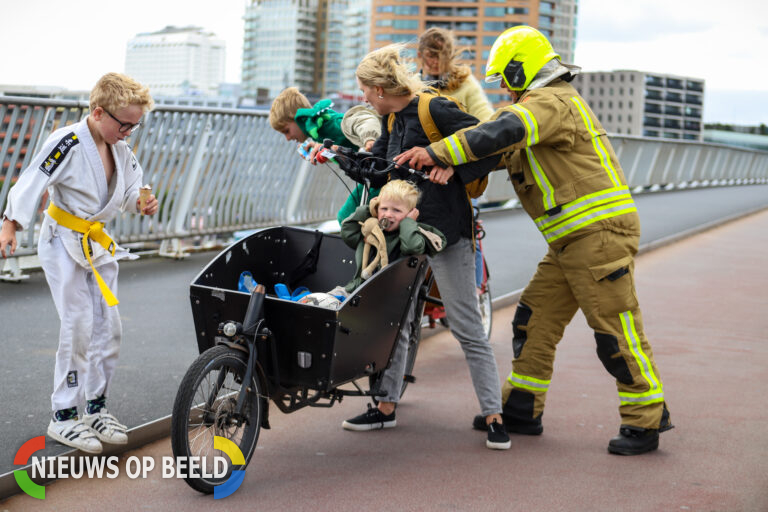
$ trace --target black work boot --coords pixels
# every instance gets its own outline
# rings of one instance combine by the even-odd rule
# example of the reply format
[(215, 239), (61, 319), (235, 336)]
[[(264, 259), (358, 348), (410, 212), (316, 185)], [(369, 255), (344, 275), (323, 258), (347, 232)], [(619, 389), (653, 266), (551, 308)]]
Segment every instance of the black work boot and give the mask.
[(608, 446), (608, 452), (621, 455), (636, 455), (652, 451), (658, 449), (659, 435), (658, 429), (647, 429), (631, 426), (621, 426), (619, 435), (611, 439)]

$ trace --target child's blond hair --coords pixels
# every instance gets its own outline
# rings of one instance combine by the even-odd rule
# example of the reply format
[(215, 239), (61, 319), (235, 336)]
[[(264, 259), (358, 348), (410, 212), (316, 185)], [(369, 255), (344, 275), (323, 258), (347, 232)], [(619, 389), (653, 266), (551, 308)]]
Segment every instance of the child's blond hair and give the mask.
[(127, 75), (111, 72), (101, 77), (91, 91), (89, 101), (91, 111), (98, 107), (114, 112), (120, 109), (133, 105), (139, 105), (145, 113), (155, 107), (148, 88)]
[(426, 86), (419, 77), (410, 70), (408, 64), (401, 55), (406, 47), (401, 44), (392, 44), (368, 53), (357, 67), (356, 75), (360, 82), (369, 87), (381, 87), (385, 93), (395, 96), (407, 96), (423, 90)]
[(298, 109), (303, 108), (311, 108), (312, 106), (308, 99), (295, 87), (288, 87), (279, 93), (272, 103), (269, 115), (269, 121), (272, 128), (278, 131), (284, 130), (287, 124), (294, 120), (295, 115)]
[(409, 211), (416, 207), (419, 199), (419, 191), (417, 187), (410, 182), (405, 180), (392, 180), (387, 183), (380, 189), (379, 198), (384, 199), (389, 199), (400, 202), (406, 205)]

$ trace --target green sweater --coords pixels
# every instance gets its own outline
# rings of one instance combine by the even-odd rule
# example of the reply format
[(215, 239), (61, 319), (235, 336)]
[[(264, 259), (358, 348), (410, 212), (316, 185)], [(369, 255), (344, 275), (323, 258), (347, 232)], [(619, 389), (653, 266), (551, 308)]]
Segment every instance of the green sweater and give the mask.
[[(420, 223), (407, 217), (401, 221), (397, 231), (384, 231), (389, 261), (393, 261), (401, 256), (419, 254), (434, 255), (445, 246), (447, 242), (443, 233), (431, 226)], [(344, 286), (349, 293), (362, 284), (363, 280), (361, 276), (364, 243), (360, 224), (371, 216), (369, 206), (364, 205), (357, 208), (354, 213), (344, 220), (341, 224), (341, 236), (347, 245), (356, 250), (356, 272), (354, 278)], [(434, 246), (421, 231), (420, 228), (439, 236), (442, 242), (439, 250)], [(372, 249), (371, 259), (375, 254), (375, 249)]]

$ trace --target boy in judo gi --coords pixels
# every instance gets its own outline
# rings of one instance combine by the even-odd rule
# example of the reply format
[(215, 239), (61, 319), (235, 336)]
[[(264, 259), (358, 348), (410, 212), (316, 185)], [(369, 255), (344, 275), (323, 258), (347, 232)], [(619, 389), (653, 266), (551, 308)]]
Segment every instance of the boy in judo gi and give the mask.
[[(43, 192), (47, 189), (51, 200), (42, 221), (37, 251), (60, 319), (60, 334), (54, 372), (54, 384), (51, 398), (53, 413), (47, 432), (52, 439), (89, 453), (101, 453), (102, 443), (127, 444), (126, 427), (108, 412), (105, 403), (117, 363), (122, 331), (115, 294), (117, 290), (118, 260), (137, 258), (118, 246), (102, 227), (121, 212), (155, 214), (159, 208), (156, 198), (152, 194), (140, 211), (139, 195), (144, 172), (124, 139), (140, 126), (142, 116), (154, 106), (148, 89), (129, 77), (118, 73), (108, 73), (101, 78), (90, 93), (90, 115), (78, 123), (60, 128), (53, 132), (10, 191), (0, 230), (0, 255), (12, 255), (17, 248), (16, 231), (34, 227), (31, 223)], [(84, 405), (84, 415), (78, 415), (78, 407)]]

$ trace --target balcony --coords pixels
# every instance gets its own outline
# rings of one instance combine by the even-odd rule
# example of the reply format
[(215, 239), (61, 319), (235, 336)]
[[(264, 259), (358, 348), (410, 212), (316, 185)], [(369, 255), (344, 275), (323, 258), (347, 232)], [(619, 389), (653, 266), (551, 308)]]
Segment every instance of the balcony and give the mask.
[(650, 75), (646, 75), (646, 85), (656, 86), (658, 87), (662, 87), (664, 86), (664, 82), (662, 78)]
[(687, 130), (695, 131), (699, 131), (701, 130), (701, 126), (699, 122), (689, 121), (686, 120), (684, 123), (684, 129)]
[(645, 116), (643, 121), (643, 125), (645, 126), (654, 127), (661, 127), (661, 119), (656, 117)]
[(667, 92), (664, 99), (671, 102), (683, 103), (683, 95), (679, 93), (671, 92)]
[(701, 119), (701, 109), (700, 109), (693, 107), (685, 107), (684, 111), (684, 115), (687, 117), (695, 118), (697, 119)]
[(682, 127), (681, 123), (679, 120), (675, 119), (665, 119), (664, 122), (663, 126), (666, 128), (675, 129), (681, 129)]
[(685, 102), (689, 104), (702, 105), (702, 98), (700, 95), (690, 94), (686, 94), (685, 97)]
[(645, 93), (645, 97), (648, 99), (658, 100), (662, 100), (663, 96), (662, 91), (653, 89), (646, 89)]
[(679, 79), (669, 78), (666, 79), (666, 84), (667, 88), (679, 89), (683, 89), (684, 87), (683, 81)]
[(664, 114), (667, 115), (681, 116), (682, 114), (682, 108), (677, 106), (667, 105), (664, 108)]
[(704, 86), (703, 82), (692, 81), (688, 80), (690, 81), (686, 81), (686, 88), (688, 91), (692, 91), (703, 92), (703, 88)]
[(660, 114), (662, 113), (662, 109), (660, 105), (655, 103), (647, 103), (646, 102), (644, 111), (647, 113), (653, 113)]

